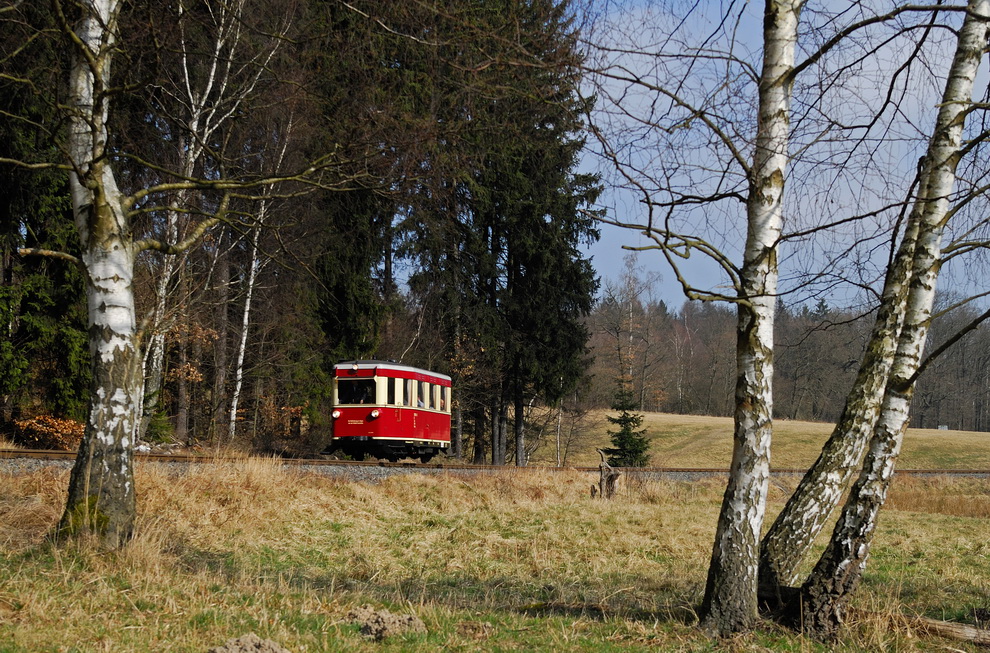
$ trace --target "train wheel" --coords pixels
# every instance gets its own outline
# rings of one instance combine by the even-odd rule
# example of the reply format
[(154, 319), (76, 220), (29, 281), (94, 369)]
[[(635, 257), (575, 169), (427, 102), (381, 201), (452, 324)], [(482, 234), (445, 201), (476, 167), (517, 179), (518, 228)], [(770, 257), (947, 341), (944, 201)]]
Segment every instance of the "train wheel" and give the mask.
[(437, 452), (429, 452), (420, 454), (419, 458), (423, 464), (430, 462)]

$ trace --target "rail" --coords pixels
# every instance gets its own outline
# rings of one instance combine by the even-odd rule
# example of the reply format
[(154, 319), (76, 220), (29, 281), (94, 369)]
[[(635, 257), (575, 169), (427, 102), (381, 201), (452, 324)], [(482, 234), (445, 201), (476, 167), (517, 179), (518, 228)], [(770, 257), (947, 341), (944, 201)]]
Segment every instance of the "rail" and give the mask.
[[(418, 468), (426, 470), (471, 471), (562, 472), (566, 471), (589, 472), (599, 472), (599, 466), (568, 466), (562, 467), (534, 465), (519, 467), (512, 465), (498, 466), (448, 462), (437, 462), (423, 463), (408, 461), (393, 462), (381, 461), (352, 461), (321, 458), (274, 457), (286, 465), (311, 466), (340, 466), (402, 468)], [(135, 453), (135, 458), (144, 462), (212, 463), (245, 460), (249, 456), (225, 456), (205, 454)], [(628, 473), (638, 474), (675, 475), (728, 475), (728, 468), (704, 467), (691, 468), (659, 467), (637, 467), (633, 468), (616, 468)], [(47, 460), (74, 460), (78, 454), (73, 451), (14, 449), (0, 449), (0, 459), (29, 458)], [(897, 469), (896, 474), (907, 476), (990, 476), (990, 469)], [(803, 475), (806, 470), (798, 468), (770, 469), (773, 475)]]

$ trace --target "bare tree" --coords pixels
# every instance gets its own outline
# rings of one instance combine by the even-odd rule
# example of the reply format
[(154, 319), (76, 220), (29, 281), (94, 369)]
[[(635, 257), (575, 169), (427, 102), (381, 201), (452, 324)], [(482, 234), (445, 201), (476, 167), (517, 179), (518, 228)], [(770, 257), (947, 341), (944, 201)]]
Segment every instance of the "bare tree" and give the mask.
[[(695, 248), (713, 258), (731, 283), (732, 295), (719, 291), (702, 291), (688, 282), (677, 265), (672, 268), (689, 298), (722, 299), (737, 304), (738, 329), (733, 453), (730, 477), (720, 514), (701, 613), (704, 627), (722, 635), (752, 627), (757, 617), (756, 590), (759, 540), (768, 483), (772, 409), (773, 329), (778, 277), (778, 248), (783, 224), (784, 186), (788, 156), (791, 94), (800, 9), (799, 2), (767, 2), (765, 9), (763, 70), (744, 69), (759, 89), (754, 129), (750, 137), (741, 137), (732, 118), (719, 114), (710, 96), (695, 103), (678, 86), (668, 86), (656, 69), (648, 81), (637, 70), (623, 66), (599, 67), (601, 90), (615, 83), (655, 94), (664, 109), (654, 109), (642, 123), (662, 130), (661, 122), (677, 125), (696, 121), (708, 128), (709, 140), (701, 146), (724, 154), (732, 164), (721, 174), (728, 181), (706, 201), (733, 198), (745, 206), (741, 263), (733, 264), (730, 256), (700, 238), (684, 236), (669, 230), (669, 222), (655, 224), (652, 219), (645, 228), (668, 259)], [(614, 143), (598, 129), (604, 155), (616, 163), (617, 169), (639, 189), (651, 210), (659, 204), (646, 186), (632, 177), (635, 165), (624, 161)], [(612, 94), (608, 101), (624, 110), (622, 101)], [(745, 142), (752, 143), (752, 153), (746, 153)], [(696, 56), (705, 56), (703, 49), (691, 51)], [(725, 85), (735, 83), (730, 74)]]
[[(919, 213), (903, 219), (904, 195), (887, 192), (915, 176), (913, 170), (883, 164), (878, 148), (897, 130), (909, 130), (918, 142), (922, 136), (909, 120), (897, 123), (913, 86), (906, 81), (933, 31), (945, 24), (911, 18), (932, 15), (936, 8), (901, 4), (881, 14), (863, 2), (842, 15), (792, 2), (765, 2), (762, 40), (759, 45), (744, 36), (750, 26), (744, 7), (730, 1), (712, 28), (689, 8), (686, 14), (637, 12), (631, 20), (638, 25), (657, 23), (656, 29), (630, 43), (614, 31), (592, 36), (589, 46), (605, 110), (591, 117), (603, 159), (613, 166), (621, 183), (648, 209), (645, 221), (615, 218), (610, 222), (645, 233), (664, 257), (688, 298), (734, 302), (738, 311), (734, 450), (730, 478), (722, 507), (702, 611), (702, 624), (721, 635), (750, 627), (756, 618), (758, 540), (764, 512), (772, 414), (773, 313), (777, 294), (803, 288), (835, 289), (841, 282), (872, 289), (876, 272), (887, 281), (875, 297), (879, 311), (871, 345), (837, 431), (859, 433), (822, 457), (853, 468), (876, 419), (901, 332), (917, 252), (930, 230)], [(707, 257), (721, 282), (701, 284), (682, 263), (693, 255)], [(904, 61), (893, 73), (874, 62), (895, 43), (908, 44)], [(780, 260), (815, 263), (790, 273), (786, 287), (778, 291)], [(784, 180), (796, 177), (803, 183), (800, 200), (784, 200)], [(852, 102), (867, 86), (881, 98), (881, 102)], [(870, 251), (889, 243), (890, 256), (876, 261)], [(745, 223), (735, 215), (732, 204), (745, 205)], [(750, 63), (756, 50), (763, 59), (760, 72)], [(811, 532), (810, 524), (794, 521), (795, 532)], [(859, 188), (852, 202), (838, 189)], [(834, 215), (839, 204), (850, 204), (849, 214)], [(774, 554), (766, 568), (783, 571)], [(796, 55), (799, 36), (805, 37), (799, 62)], [(663, 152), (659, 160), (648, 156), (647, 149)], [(803, 11), (810, 11), (810, 20), (799, 22)], [(902, 235), (898, 249), (891, 235)], [(921, 197), (928, 192), (922, 175)]]
[(966, 116), (973, 107), (973, 91), (979, 67), (984, 58), (990, 25), (990, 0), (970, 0), (963, 22), (922, 174), (919, 197), (915, 200), (915, 211), (922, 215), (918, 238), (913, 254), (911, 283), (904, 309), (905, 316), (879, 414), (859, 477), (851, 491), (828, 546), (802, 588), (801, 599), (804, 628), (828, 636), (841, 623), (845, 605), (861, 578), (876, 527), (878, 513), (885, 500), (908, 421), (910, 406), (930, 323), (941, 259), (942, 239), (946, 222), (951, 217), (950, 204), (957, 167), (964, 148), (963, 133)]
[[(180, 3), (175, 4), (176, 37), (174, 62), (169, 62), (169, 74), (159, 83), (162, 141), (174, 144), (177, 173), (187, 179), (212, 165), (207, 159), (216, 159), (219, 138), (240, 115), (270, 70), (270, 64), (284, 43), (287, 24), (275, 25), (260, 43), (249, 43), (251, 35), (245, 13), (252, 10), (246, 0), (234, 0), (191, 10)], [(152, 273), (155, 278), (154, 308), (144, 351), (144, 408), (138, 437), (142, 438), (158, 406), (163, 381), (166, 335), (174, 323), (175, 307), (187, 303), (188, 297), (175, 294), (175, 272), (184, 268), (181, 262), (183, 256), (162, 256)], [(165, 212), (165, 229), (168, 242), (177, 242), (189, 228), (185, 217), (191, 208), (191, 190), (183, 189), (176, 192), (172, 203)]]
[[(135, 501), (132, 452), (142, 404), (142, 332), (137, 323), (133, 285), (136, 257), (149, 249), (173, 256), (190, 249), (209, 229), (226, 219), (232, 198), (252, 196), (252, 189), (262, 188), (277, 181), (263, 173), (248, 179), (224, 179), (212, 171), (198, 177), (145, 161), (135, 155), (123, 159), (110, 145), (114, 135), (110, 116), (114, 99), (134, 90), (111, 84), (111, 68), (121, 47), (121, 0), (84, 0), (70, 5), (55, 2), (55, 27), (71, 53), (69, 95), (64, 109), (69, 125), (64, 151), (64, 160), (43, 165), (68, 171), (76, 230), (83, 256), (77, 257), (64, 253), (25, 249), (21, 254), (54, 256), (80, 265), (86, 281), (93, 378), (86, 433), (71, 475), (66, 509), (57, 531), (62, 536), (93, 534), (104, 547), (119, 547), (131, 536), (134, 527)], [(195, 191), (202, 195), (196, 210), (201, 217), (182, 238), (170, 241), (167, 229), (163, 239), (136, 236), (135, 221), (142, 216), (168, 210), (170, 196)], [(314, 160), (286, 178), (311, 185), (330, 159)], [(156, 174), (127, 176), (139, 183), (129, 194), (120, 188), (118, 166), (149, 169)], [(35, 167), (18, 161), (3, 161), (8, 164)]]

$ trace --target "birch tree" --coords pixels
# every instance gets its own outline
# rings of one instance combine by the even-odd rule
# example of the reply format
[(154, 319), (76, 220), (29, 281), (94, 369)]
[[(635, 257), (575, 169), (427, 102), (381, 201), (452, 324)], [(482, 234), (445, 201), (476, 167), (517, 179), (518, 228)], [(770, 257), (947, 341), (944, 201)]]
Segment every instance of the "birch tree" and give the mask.
[(106, 152), (110, 96), (110, 72), (121, 4), (118, 0), (94, 0), (80, 4), (81, 15), (73, 30), (59, 7), (63, 29), (72, 49), (69, 105), (71, 109), (67, 149), (74, 221), (83, 252), (82, 260), (73, 260), (82, 267), (86, 284), (93, 377), (86, 434), (71, 474), (66, 509), (57, 529), (61, 533), (98, 533), (106, 546), (117, 547), (132, 535), (136, 510), (132, 460), (133, 436), (140, 404), (140, 365), (134, 307), (133, 281), (134, 261), (140, 246), (132, 240), (128, 214), (135, 200), (122, 195)]
[(753, 166), (747, 166), (750, 187), (746, 203), (747, 234), (739, 280), (737, 367), (733, 448), (730, 477), (720, 512), (706, 588), (701, 608), (703, 624), (722, 635), (752, 627), (757, 617), (756, 591), (759, 541), (765, 510), (772, 430), (773, 324), (778, 281), (777, 248), (783, 225), (783, 194), (788, 152), (792, 79), (801, 2), (792, 1), (772, 2), (767, 2), (764, 18), (764, 62), (759, 81), (759, 105)]
[(859, 477), (852, 489), (827, 547), (802, 587), (801, 600), (804, 627), (820, 635), (829, 635), (841, 624), (845, 605), (858, 584), (865, 566), (879, 511), (885, 500), (908, 421), (910, 406), (930, 323), (941, 259), (942, 239), (947, 220), (951, 217), (950, 204), (958, 164), (964, 148), (963, 133), (966, 117), (973, 107), (973, 91), (979, 66), (985, 54), (990, 23), (990, 1), (970, 0), (961, 29), (924, 167), (919, 195), (915, 202), (915, 211), (922, 216), (917, 243), (913, 251), (911, 281), (904, 310), (905, 316), (879, 414)]
[[(907, 222), (907, 228), (888, 272), (874, 329), (858, 375), (848, 397), (841, 417), (816, 462), (805, 476), (765, 537), (761, 552), (761, 584), (767, 593), (796, 581), (797, 568), (839, 500), (862, 457), (881, 412), (882, 403), (890, 392), (889, 381), (892, 366), (899, 365), (907, 337), (919, 358), (925, 340), (917, 341), (919, 315), (923, 313), (927, 322), (933, 296), (919, 297), (919, 286), (934, 292), (939, 247), (960, 150), (962, 129), (970, 103), (978, 57), (973, 61), (972, 44), (964, 45), (961, 38), (940, 108), (933, 137), (921, 169), (917, 196)], [(915, 324), (904, 331), (906, 309)], [(973, 30), (974, 14), (969, 13), (966, 25)]]
[[(730, 2), (711, 31), (701, 32), (699, 16), (659, 13), (632, 17), (633, 25), (659, 24), (655, 31), (631, 44), (610, 32), (591, 37), (589, 48), (598, 55), (596, 91), (612, 110), (593, 117), (601, 158), (614, 167), (619, 183), (642, 203), (647, 217), (639, 222), (617, 215), (611, 223), (641, 231), (653, 243), (631, 248), (659, 250), (688, 298), (735, 302), (739, 314), (733, 462), (716, 536), (701, 615), (703, 626), (723, 635), (750, 627), (756, 619), (757, 549), (765, 499), (770, 445), (773, 307), (776, 295), (814, 288), (833, 289), (843, 282), (872, 287), (876, 282), (868, 270), (878, 270), (886, 282), (877, 295), (880, 311), (870, 350), (836, 432), (856, 432), (864, 444), (876, 420), (900, 333), (917, 240), (924, 232), (920, 213), (901, 218), (905, 200), (885, 191), (912, 177), (913, 169), (883, 164), (876, 143), (887, 144), (914, 91), (909, 81), (930, 34), (943, 23), (916, 21), (917, 16), (932, 16), (937, 7), (899, 5), (884, 13), (871, 13), (873, 6), (861, 2), (843, 15), (815, 8), (807, 25), (798, 22), (804, 3), (766, 2), (765, 6), (763, 41), (757, 46), (746, 38), (745, 12)], [(823, 452), (823, 459), (844, 458), (851, 469), (863, 455), (854, 438), (839, 435), (835, 452)], [(720, 283), (701, 285), (686, 262), (693, 256), (705, 256), (720, 275)], [(778, 288), (779, 258), (798, 254), (817, 265), (790, 273), (787, 288)], [(893, 73), (878, 62), (899, 41), (909, 47)], [(894, 242), (891, 233), (901, 238), (886, 262), (870, 263), (870, 250)], [(783, 197), (783, 181), (798, 176), (803, 186), (800, 201)], [(765, 551), (763, 569), (779, 576), (784, 569), (778, 557)], [(732, 204), (745, 204), (745, 229), (733, 222)], [(861, 189), (852, 203), (835, 190), (845, 185)], [(764, 66), (758, 74), (750, 62), (757, 50)], [(822, 249), (820, 238), (829, 232), (834, 251)], [(813, 530), (806, 522), (794, 521), (795, 533)], [(881, 102), (860, 101), (868, 87)], [(656, 45), (646, 52), (639, 44), (651, 38)], [(835, 215), (835, 206), (848, 206), (849, 214)], [(804, 36), (799, 62), (796, 43)], [(834, 468), (824, 475), (836, 481)]]
[[(111, 68), (121, 51), (121, 0), (84, 0), (70, 5), (55, 2), (56, 30), (69, 50), (68, 95), (63, 110), (68, 121), (63, 160), (38, 165), (4, 159), (2, 163), (27, 168), (58, 168), (68, 173), (76, 233), (83, 254), (78, 257), (62, 252), (22, 249), (22, 255), (44, 255), (71, 262), (82, 270), (87, 294), (92, 379), (86, 433), (70, 477), (66, 508), (57, 529), (58, 536), (93, 535), (103, 547), (116, 548), (128, 540), (134, 530), (135, 500), (132, 450), (141, 410), (142, 372), (141, 358), (142, 332), (138, 326), (134, 295), (135, 261), (140, 252), (155, 250), (168, 255), (178, 255), (192, 246), (205, 232), (226, 218), (231, 198), (276, 181), (268, 177), (241, 180), (223, 179), (216, 175), (197, 178), (170, 171), (165, 167), (121, 155), (110, 117), (114, 101), (133, 89), (112, 85)], [(162, 211), (172, 194), (195, 190), (203, 194), (197, 212), (204, 216), (180, 241), (136, 236), (136, 221), (143, 216)], [(327, 158), (311, 162), (290, 178), (310, 184), (326, 166)], [(122, 190), (117, 167), (127, 170), (128, 183), (139, 180), (130, 194)], [(143, 164), (158, 174), (137, 175), (133, 172)], [(39, 26), (38, 34), (48, 34), (44, 26)]]
[[(656, 95), (654, 107), (641, 123), (647, 128), (675, 131), (677, 125), (701, 124), (707, 132), (700, 150), (725, 157), (720, 179), (709, 177), (711, 196), (697, 190), (694, 202), (716, 204), (730, 199), (744, 206), (744, 215), (738, 217), (745, 240), (738, 263), (733, 263), (730, 250), (723, 251), (697, 237), (682, 236), (670, 229), (670, 221), (656, 225), (651, 218), (645, 229), (669, 261), (696, 248), (716, 262), (731, 284), (732, 294), (720, 290), (704, 291), (691, 284), (676, 265), (672, 268), (688, 297), (732, 301), (737, 309), (736, 381), (733, 448), (730, 476), (721, 508), (701, 612), (703, 627), (722, 636), (752, 627), (757, 619), (757, 581), (759, 541), (768, 486), (772, 415), (773, 326), (778, 284), (778, 247), (783, 226), (784, 185), (787, 172), (792, 84), (801, 2), (768, 0), (764, 7), (763, 34), (764, 60), (759, 73), (727, 53), (726, 60), (741, 67), (725, 74), (723, 86), (692, 101), (685, 88), (670, 87), (657, 69), (648, 80), (634, 67), (598, 65), (599, 90), (621, 115), (625, 110), (621, 91), (608, 92), (615, 87)], [(720, 94), (740, 83), (736, 74), (756, 85), (755, 128), (746, 135), (740, 120), (716, 104)], [(600, 122), (594, 126), (604, 155), (640, 194), (651, 210), (660, 205), (651, 191), (635, 177), (636, 163), (627, 161), (615, 142), (608, 139)], [(693, 51), (694, 56), (706, 56), (704, 47)], [(680, 175), (682, 171), (670, 170), (667, 175)]]
[[(269, 66), (284, 42), (285, 24), (276, 25), (259, 43), (252, 43), (245, 12), (251, 10), (246, 0), (237, 0), (189, 9), (181, 2), (175, 4), (176, 37), (174, 61), (169, 62), (169, 72), (160, 87), (162, 97), (156, 104), (163, 143), (174, 144), (177, 173), (184, 178), (192, 178), (197, 172), (217, 166), (217, 148), (222, 134), (238, 117), (269, 73)], [(175, 304), (185, 303), (186, 297), (176, 297), (175, 271), (182, 268), (180, 257), (162, 256), (153, 272), (155, 297), (153, 313), (143, 359), (145, 380), (143, 415), (138, 437), (142, 437), (158, 407), (164, 374), (166, 334), (173, 325)], [(175, 243), (188, 230), (191, 193), (188, 189), (180, 189), (165, 213), (165, 227), (168, 240)]]

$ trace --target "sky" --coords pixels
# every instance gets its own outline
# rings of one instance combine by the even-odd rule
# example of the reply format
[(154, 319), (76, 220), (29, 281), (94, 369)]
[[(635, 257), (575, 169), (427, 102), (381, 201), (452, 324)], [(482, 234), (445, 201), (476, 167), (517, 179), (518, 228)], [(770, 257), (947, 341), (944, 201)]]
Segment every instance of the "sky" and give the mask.
[[(808, 121), (811, 131), (794, 135), (799, 147), (805, 147), (805, 169), (789, 171), (787, 192), (792, 229), (866, 212), (906, 193), (905, 179), (912, 177), (935, 111), (942, 81), (931, 72), (948, 63), (952, 51), (944, 47), (931, 55), (934, 65), (895, 76), (909, 100), (899, 107), (894, 132), (855, 132), (884, 144), (862, 162), (842, 158), (844, 132), (836, 132), (815, 140), (816, 122)], [(828, 269), (835, 255), (835, 274), (854, 280), (879, 279), (888, 252), (891, 221), (895, 212), (888, 209), (882, 214), (787, 247), (781, 256), (785, 276), (803, 267)], [(665, 41), (661, 30), (650, 31), (649, 25), (661, 25), (667, 16), (638, 14), (648, 3), (620, 0), (609, 5), (623, 12), (614, 42), (651, 53), (665, 48), (687, 47), (695, 35), (717, 29), (725, 6), (743, 7), (744, 18), (720, 34), (734, 39), (734, 49), (755, 69), (759, 67), (760, 3), (711, 0), (681, 5), (694, 7), (693, 24), (677, 23), (686, 30), (682, 42)], [(860, 111), (851, 121), (860, 120), (878, 104), (910, 41), (904, 41), (870, 55), (819, 104), (811, 107), (795, 102), (792, 111), (814, 117), (816, 111), (842, 117)], [(604, 284), (608, 280), (617, 281), (625, 270), (623, 246), (648, 246), (650, 241), (635, 230), (601, 224), (601, 241), (585, 249)], [(631, 143), (620, 155), (630, 162), (635, 173), (653, 174), (655, 162), (671, 157), (661, 149), (663, 138), (650, 143), (648, 130), (624, 127), (621, 115), (612, 126)], [(643, 251), (636, 260), (644, 275), (659, 275), (654, 295), (676, 309), (684, 302), (683, 292), (659, 251)], [(632, 195), (617, 188), (605, 175), (606, 190), (601, 202), (611, 219), (627, 222), (645, 222), (645, 208)], [(675, 64), (655, 57), (625, 58), (625, 65), (637, 74), (663, 85), (677, 79)], [(723, 247), (737, 260), (733, 238), (740, 239), (741, 206), (728, 204), (714, 213)], [(650, 112), (670, 125), (672, 112), (648, 94), (639, 95), (624, 89), (619, 94), (631, 113)], [(834, 305), (857, 302), (865, 297), (855, 282), (826, 288), (821, 296)], [(691, 265), (691, 281), (700, 286), (718, 283), (713, 266)], [(705, 86), (704, 69), (698, 65), (677, 89), (686, 95)], [(681, 229), (699, 229), (713, 214), (686, 213)], [(944, 270), (943, 287), (963, 288), (965, 275)], [(820, 161), (833, 161), (837, 172), (804, 177)], [(868, 237), (875, 239), (840, 259), (838, 255), (853, 239)], [(708, 108), (732, 121), (737, 120), (736, 107), (716, 106)], [(699, 157), (712, 151), (696, 141), (683, 140), (686, 147), (696, 147)], [(822, 2), (827, 10), (856, 6), (856, 2)], [(806, 20), (821, 20), (819, 5), (809, 5)], [(815, 299), (796, 293), (785, 300), (787, 304)], [(681, 159), (684, 170), (699, 163), (690, 154)], [(587, 155), (581, 168), (595, 169), (593, 155)], [(864, 165), (867, 177), (845, 163)], [(987, 86), (985, 73), (977, 88), (981, 94)], [(808, 70), (804, 77), (815, 82), (816, 70)], [(710, 51), (726, 45), (709, 40)], [(742, 112), (748, 110), (744, 97), (738, 105)], [(717, 69), (708, 79), (719, 82)], [(812, 48), (817, 34), (807, 36)], [(740, 85), (744, 92), (753, 91), (752, 86)], [(856, 55), (856, 43), (846, 49)], [(730, 103), (744, 96), (727, 96)], [(699, 175), (703, 183), (713, 179)], [(702, 80), (692, 89), (691, 81)]]
[[(651, 278), (656, 280), (652, 292), (653, 298), (664, 301), (668, 307), (675, 309), (681, 307), (686, 300), (681, 288), (660, 252), (656, 250), (634, 251), (626, 248), (648, 247), (654, 243), (639, 231), (600, 223), (601, 239), (590, 246), (584, 248), (585, 255), (590, 257), (593, 265), (600, 278), (602, 289), (608, 281), (618, 284), (626, 270), (626, 257), (634, 255), (637, 274), (642, 279)], [(694, 279), (717, 279), (716, 274), (706, 273), (701, 265), (688, 266)], [(615, 208), (613, 204), (608, 210), (614, 215)]]

